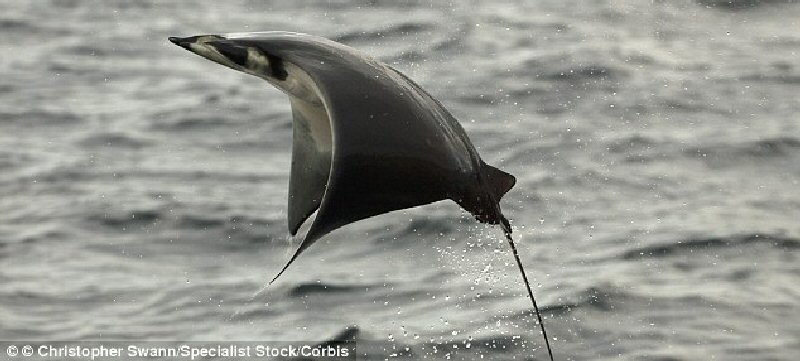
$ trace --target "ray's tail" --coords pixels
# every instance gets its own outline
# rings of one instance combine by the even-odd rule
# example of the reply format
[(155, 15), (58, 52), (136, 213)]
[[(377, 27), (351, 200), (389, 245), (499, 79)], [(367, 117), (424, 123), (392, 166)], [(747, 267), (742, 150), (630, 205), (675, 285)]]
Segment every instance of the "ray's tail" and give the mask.
[(533, 305), (538, 322), (543, 335), (550, 360), (554, 361), (552, 350), (549, 341), (544, 325), (542, 317), (532, 291), (530, 284), (519, 256), (518, 252), (511, 234), (511, 228), (507, 219), (501, 216), (501, 222), (505, 236), (508, 241), (519, 270), (520, 271), (524, 282), (527, 289), (528, 295)]

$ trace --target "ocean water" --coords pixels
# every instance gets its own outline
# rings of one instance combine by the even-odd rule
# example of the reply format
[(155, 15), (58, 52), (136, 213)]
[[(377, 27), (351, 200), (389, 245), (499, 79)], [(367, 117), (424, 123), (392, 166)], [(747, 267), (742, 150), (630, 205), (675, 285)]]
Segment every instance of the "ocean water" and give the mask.
[(0, 1), (0, 324), (1, 340), (182, 340), (237, 341), (328, 340), (344, 333), (364, 345), (365, 359), (544, 360), (547, 355), (519, 275), (499, 229), (478, 224), (451, 201), (380, 216), (339, 229), (307, 250), (277, 283), (258, 294), (298, 246), (286, 234), (286, 199), (291, 146), (290, 106), (284, 95), (261, 80), (220, 67), (170, 44), (166, 37), (246, 31), (283, 30), (311, 33), (346, 43), (398, 68), (439, 99), (462, 123), (485, 160), (517, 176), (518, 183), (501, 204), (511, 221), (558, 360), (797, 360), (800, 350), (800, 5), (795, 1), (622, 0), (594, 1), (241, 1), (195, 3), (186, 1)]

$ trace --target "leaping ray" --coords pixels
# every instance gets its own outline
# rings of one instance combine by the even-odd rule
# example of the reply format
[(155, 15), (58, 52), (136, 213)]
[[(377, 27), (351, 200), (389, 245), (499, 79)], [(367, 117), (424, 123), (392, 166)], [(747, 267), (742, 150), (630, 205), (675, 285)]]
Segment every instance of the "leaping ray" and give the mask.
[(260, 77), (289, 95), (293, 117), (293, 150), (288, 202), (288, 227), (293, 236), (312, 214), (316, 213), (296, 252), (270, 283), (280, 277), (299, 255), (321, 237), (342, 226), (380, 214), (448, 199), (453, 200), (483, 223), (500, 224), (508, 240), (532, 302), (552, 360), (552, 354), (539, 311), (511, 235), (512, 229), (500, 209), (499, 200), (516, 184), (513, 176), (483, 162), (460, 124), (441, 104), (410, 79), (394, 69), (347, 46), (320, 37), (288, 32), (263, 32), (169, 38), (171, 42), (208, 59), (236, 70)]

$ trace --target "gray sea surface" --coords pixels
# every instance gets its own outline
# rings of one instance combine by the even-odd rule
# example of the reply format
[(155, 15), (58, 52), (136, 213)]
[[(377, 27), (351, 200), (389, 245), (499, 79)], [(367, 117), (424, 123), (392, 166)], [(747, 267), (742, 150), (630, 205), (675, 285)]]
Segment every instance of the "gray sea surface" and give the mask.
[(557, 360), (797, 360), (800, 354), (800, 6), (796, 1), (623, 0), (459, 1), (154, 1), (0, 0), (0, 340), (138, 340), (237, 341), (328, 340), (344, 335), (364, 344), (365, 359), (545, 360), (546, 351), (520, 277), (500, 229), (479, 224), (451, 201), (378, 216), (337, 230), (307, 250), (277, 283), (262, 290), (298, 245), (287, 236), (286, 209), (291, 146), (291, 116), (287, 97), (260, 79), (226, 69), (169, 44), (166, 37), (283, 29), (325, 36), (361, 50), (399, 69), (436, 97), (460, 120), (485, 161), (517, 176), (517, 185), (501, 202), (514, 227), (522, 257), (544, 315)]

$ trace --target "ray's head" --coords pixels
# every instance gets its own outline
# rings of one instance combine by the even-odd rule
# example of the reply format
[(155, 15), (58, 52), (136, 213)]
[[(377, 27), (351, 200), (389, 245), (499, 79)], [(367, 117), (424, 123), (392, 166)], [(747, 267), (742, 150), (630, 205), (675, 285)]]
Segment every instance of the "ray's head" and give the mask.
[(187, 37), (169, 37), (170, 42), (205, 58), (236, 70), (261, 77), (280, 88), (284, 87), (279, 83), (287, 80), (288, 74), (284, 60), (278, 56), (265, 51), (260, 47), (252, 45), (235, 37), (216, 35), (202, 35)]

